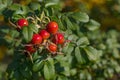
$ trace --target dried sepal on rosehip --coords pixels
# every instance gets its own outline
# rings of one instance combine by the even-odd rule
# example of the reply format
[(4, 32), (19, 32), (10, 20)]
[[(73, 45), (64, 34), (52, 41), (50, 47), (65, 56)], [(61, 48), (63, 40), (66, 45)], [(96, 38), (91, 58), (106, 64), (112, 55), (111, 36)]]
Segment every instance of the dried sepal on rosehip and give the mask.
[(57, 51), (57, 45), (52, 43), (48, 44), (48, 50), (52, 53), (56, 53)]
[(33, 53), (37, 50), (32, 46), (34, 45), (27, 45), (29, 46), (25, 46), (25, 50), (30, 53)]
[(53, 43), (58, 44), (64, 44), (65, 41), (64, 36), (62, 33), (56, 33), (53, 38), (53, 40), (52, 38)]

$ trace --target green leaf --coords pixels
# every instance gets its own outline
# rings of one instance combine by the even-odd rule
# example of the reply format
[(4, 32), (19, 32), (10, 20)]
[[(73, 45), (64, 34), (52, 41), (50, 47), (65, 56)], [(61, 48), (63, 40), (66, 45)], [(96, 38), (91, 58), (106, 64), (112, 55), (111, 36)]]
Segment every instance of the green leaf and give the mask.
[(34, 33), (38, 33), (38, 28), (34, 25), (36, 24), (30, 24), (29, 26)]
[(13, 1), (11, 0), (0, 0), (0, 10), (12, 4)]
[(75, 30), (75, 28), (71, 22), (68, 17), (65, 17), (65, 21), (67, 25), (67, 29)]
[(12, 4), (13, 0), (0, 0), (0, 15), (4, 14), (3, 11), (5, 11), (6, 7), (7, 9), (9, 5), (10, 6)]
[(44, 64), (44, 61), (41, 60), (41, 61), (34, 63), (33, 67), (33, 71), (35, 71), (35, 72), (40, 70), (40, 68), (41, 70)]
[(17, 14), (13, 14), (12, 17), (13, 20), (14, 18), (14, 22), (15, 22), (19, 21), (17, 20), (23, 18), (23, 15)]
[(86, 53), (87, 54), (90, 61), (95, 61), (99, 59), (99, 52), (94, 48), (90, 46), (86, 47), (84, 49)]
[(45, 64), (44, 67), (43, 71), (44, 69), (44, 76), (46, 80), (50, 80), (50, 76), (51, 78), (50, 74), (52, 73), (48, 72), (51, 70), (49, 69), (47, 64)]
[(57, 80), (64, 80), (60, 77), (59, 76)]
[(91, 19), (85, 26), (87, 28), (89, 29), (87, 30), (93, 31), (99, 29), (100, 25), (97, 21)]
[(73, 77), (77, 72), (77, 69), (71, 69), (70, 72), (70, 73)]
[(58, 76), (58, 79), (56, 80), (68, 80), (67, 76)]
[(9, 29), (2, 29), (2, 28), (1, 26), (0, 33), (1, 34), (8, 34), (9, 33)]
[(18, 14), (25, 15), (29, 10), (30, 9), (26, 6), (21, 6), (20, 9), (15, 10), (14, 14)]
[(65, 46), (62, 50), (64, 53), (67, 53), (69, 45), (69, 44)]
[(87, 37), (81, 37), (77, 42), (76, 44), (81, 47), (87, 47), (85, 46), (89, 45), (89, 41)]
[(81, 54), (79, 47), (76, 47), (75, 50), (75, 58), (76, 58), (78, 63), (83, 64), (86, 62), (82, 55)]
[(13, 2), (13, 0), (3, 0), (8, 2), (6, 2), (8, 6), (12, 6), (11, 5)]
[(82, 80), (92, 80), (92, 78), (90, 74), (87, 70), (83, 70), (79, 75), (79, 79)]
[(40, 10), (40, 6), (41, 7), (39, 3), (35, 2), (33, 2), (29, 4), (29, 7), (33, 10)]
[(15, 71), (14, 70), (9, 73), (9, 78), (13, 78)]
[(64, 59), (61, 59), (65, 56), (61, 55), (58, 55), (54, 58), (58, 61), (62, 61)]
[(52, 5), (56, 5), (58, 4), (54, 2), (50, 2), (46, 4), (45, 3), (45, 7), (54, 6)]
[(10, 36), (14, 38), (14, 37), (18, 37), (19, 36), (19, 32), (15, 30), (12, 30), (9, 32)]
[(0, 10), (1, 10), (7, 7), (7, 3), (5, 2), (8, 0), (0, 0)]
[(49, 15), (47, 16), (51, 16), (54, 15), (54, 11), (52, 7), (50, 7), (46, 9), (48, 10), (47, 11)]
[(23, 76), (20, 76), (20, 72), (16, 70), (13, 77), (14, 78), (18, 80), (21, 80), (19, 79)]
[[(20, 71), (21, 73), (25, 78), (30, 79), (30, 78), (32, 74), (32, 73), (28, 67), (24, 68), (24, 70), (21, 66)], [(20, 76), (20, 75), (19, 74), (19, 76)]]
[(21, 44), (22, 40), (20, 38), (15, 44), (15, 46), (19, 46)]
[(74, 48), (74, 46), (69, 44), (68, 49), (66, 50), (68, 54), (71, 54), (73, 52)]
[(14, 0), (0, 0), (0, 4), (2, 4), (11, 5), (13, 1)]
[(115, 71), (118, 73), (120, 73), (120, 65), (116, 65), (115, 67)]
[(74, 46), (70, 44), (68, 44), (64, 47), (63, 47), (62, 51), (66, 54), (69, 53), (67, 54), (71, 54), (74, 49)]
[(9, 8), (11, 10), (17, 10), (21, 8), (21, 5), (16, 3), (12, 4)]
[(70, 64), (66, 61), (68, 61), (67, 57), (63, 57), (61, 56), (62, 59), (59, 60), (60, 64), (56, 64), (60, 66), (56, 66), (56, 71), (61, 73), (62, 74), (66, 76), (70, 76), (70, 66), (69, 68)]
[(52, 58), (48, 58), (47, 66), (48, 66), (50, 74), (50, 79), (54, 79), (55, 75), (55, 72), (54, 61)]
[(80, 26), (76, 23), (71, 21), (74, 27), (74, 30), (78, 32), (80, 32), (80, 28), (79, 30)]
[(89, 17), (86, 13), (80, 12), (75, 12), (69, 16), (71, 17), (77, 21), (84, 22), (88, 22), (89, 21)]
[(60, 63), (63, 64), (64, 68), (64, 71), (62, 72), (60, 72), (66, 76), (70, 76), (70, 69), (69, 65), (65, 65), (68, 63)]
[(61, 20), (59, 18), (58, 22), (59, 28), (62, 30), (66, 30), (66, 26), (65, 28)]
[(33, 30), (32, 32), (31, 28), (27, 27), (23, 27), (22, 33), (25, 41), (27, 42), (31, 41), (33, 34)]
[(67, 28), (67, 24), (65, 20), (65, 16), (63, 16), (60, 18), (62, 25), (63, 23), (63, 25), (66, 31)]
[(119, 49), (115, 48), (113, 50), (114, 55), (113, 53), (113, 57), (117, 59), (118, 58), (119, 59), (120, 58)]
[[(33, 54), (32, 55), (33, 61), (37, 60), (37, 62), (39, 58), (41, 58), (38, 53), (38, 51), (37, 51)], [(35, 61), (35, 63), (36, 63), (36, 62)]]
[(68, 36), (68, 40), (75, 41), (78, 39), (78, 36), (77, 36), (73, 34)]
[(29, 40), (30, 42), (31, 40), (33, 35), (33, 31), (32, 31), (31, 27), (28, 26), (28, 32), (29, 38), (28, 36)]

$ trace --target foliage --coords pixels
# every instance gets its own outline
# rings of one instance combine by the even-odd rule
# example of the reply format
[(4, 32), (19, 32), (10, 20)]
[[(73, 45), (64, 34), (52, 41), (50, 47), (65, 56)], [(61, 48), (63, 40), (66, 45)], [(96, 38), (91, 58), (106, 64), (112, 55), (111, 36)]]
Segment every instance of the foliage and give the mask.
[[(92, 66), (92, 70), (95, 71), (91, 73), (95, 73), (94, 77), (97, 78), (103, 79), (112, 78), (114, 76), (116, 75), (114, 74), (118, 74), (120, 73), (119, 60), (120, 56), (119, 51), (120, 47), (119, 40), (119, 32), (116, 30), (110, 30), (105, 33), (106, 32), (102, 32), (102, 33), (98, 30), (97, 30), (93, 32), (88, 32), (87, 35), (89, 38), (91, 43), (93, 44), (90, 44), (96, 46), (97, 49), (103, 50), (103, 53), (100, 60), (98, 61), (100, 62), (98, 62)], [(98, 34), (102, 34), (98, 36), (97, 36)], [(101, 74), (102, 73), (104, 74)]]
[(115, 29), (120, 30), (119, 22), (120, 18), (119, 19), (120, 9), (120, 1), (118, 0), (99, 0), (101, 1), (97, 0), (70, 0), (68, 1), (66, 0), (65, 3), (67, 7), (66, 7), (62, 10), (67, 12), (70, 11), (82, 11), (88, 13), (91, 18), (95, 19), (95, 20), (100, 22), (101, 24), (101, 29), (104, 30), (110, 29), (113, 28), (117, 28)]
[[(118, 37), (119, 32), (114, 30), (111, 30), (106, 33), (100, 31), (100, 24), (94, 20), (89, 18), (89, 17), (86, 13), (82, 12), (65, 12), (63, 13), (61, 12), (62, 8), (60, 4), (59, 0), (39, 0), (41, 1), (32, 2), (25, 6), (26, 5), (22, 5), (15, 3), (7, 4), (3, 7), (0, 12), (4, 17), (6, 22), (8, 22), (12, 25), (6, 27), (2, 27), (0, 30), (1, 36), (0, 40), (2, 44), (7, 45), (8, 49), (13, 54), (13, 60), (11, 64), (10, 63), (6, 71), (6, 79), (9, 80), (94, 80), (92, 79), (99, 80), (103, 80), (111, 78), (117, 73), (120, 73), (119, 62), (119, 56), (120, 58), (119, 51), (120, 46), (119, 43), (119, 35)], [(58, 23), (59, 27), (59, 32), (63, 32), (66, 40), (71, 41), (65, 44), (67, 45), (62, 49), (61, 53), (64, 53), (61, 55), (62, 54), (55, 55), (51, 55), (51, 53), (42, 47), (32, 54), (28, 55), (26, 54), (25, 49), (25, 45), (31, 41), (31, 39), (34, 33), (38, 33), (40, 29), (40, 28), (44, 29), (49, 21), (50, 18), (50, 21), (55, 21)], [(16, 23), (20, 18), (25, 18), (29, 21), (29, 25), (26, 27), (21, 28), (23, 29), (17, 29), (16, 27)], [(2, 5), (5, 5), (4, 3), (9, 3), (13, 0), (3, 0), (7, 2), (1, 2)]]

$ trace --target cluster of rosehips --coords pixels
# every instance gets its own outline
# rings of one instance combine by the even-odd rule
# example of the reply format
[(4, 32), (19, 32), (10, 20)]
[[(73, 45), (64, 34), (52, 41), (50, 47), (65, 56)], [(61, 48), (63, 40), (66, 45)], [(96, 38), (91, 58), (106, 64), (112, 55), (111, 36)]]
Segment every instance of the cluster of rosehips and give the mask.
[[(40, 30), (39, 33), (35, 34), (37, 33), (33, 34), (32, 39), (29, 44), (25, 47), (25, 50), (30, 53), (34, 53), (40, 46), (45, 46), (45, 48), (49, 51), (54, 54), (57, 53), (58, 47), (57, 45), (62, 45), (66, 42), (65, 41), (63, 34), (58, 32), (58, 24), (56, 22), (52, 21), (48, 23), (45, 29)], [(17, 25), (20, 29), (25, 26), (28, 26), (28, 21), (25, 19), (19, 19), (16, 24), (17, 24)]]

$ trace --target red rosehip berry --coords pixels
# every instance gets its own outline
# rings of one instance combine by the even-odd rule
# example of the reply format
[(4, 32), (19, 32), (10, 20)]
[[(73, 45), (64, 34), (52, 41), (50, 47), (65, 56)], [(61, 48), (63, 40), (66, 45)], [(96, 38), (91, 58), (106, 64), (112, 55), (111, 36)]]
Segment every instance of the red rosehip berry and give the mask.
[(48, 32), (54, 34), (58, 31), (58, 24), (56, 22), (52, 21), (48, 23), (46, 27)]
[(49, 44), (48, 47), (49, 51), (52, 52), (56, 52), (57, 50), (57, 45), (53, 44)]
[(43, 39), (48, 39), (50, 37), (50, 33), (49, 33), (45, 30), (41, 30), (39, 34), (40, 34)]
[(38, 34), (34, 34), (31, 41), (33, 44), (40, 44), (42, 41), (42, 37)]
[(52, 41), (56, 44), (63, 44), (65, 40), (63, 34), (61, 33), (56, 33), (54, 36), (54, 37)]
[(28, 52), (33, 53), (37, 50), (32, 46), (26, 46), (25, 48)]
[(28, 26), (28, 21), (27, 20), (23, 18), (24, 19), (20, 19), (17, 21), (17, 25), (21, 27), (21, 28), (25, 26)]

